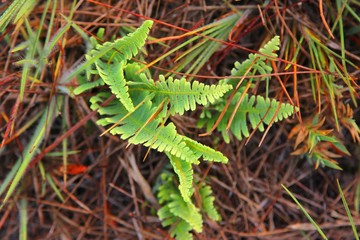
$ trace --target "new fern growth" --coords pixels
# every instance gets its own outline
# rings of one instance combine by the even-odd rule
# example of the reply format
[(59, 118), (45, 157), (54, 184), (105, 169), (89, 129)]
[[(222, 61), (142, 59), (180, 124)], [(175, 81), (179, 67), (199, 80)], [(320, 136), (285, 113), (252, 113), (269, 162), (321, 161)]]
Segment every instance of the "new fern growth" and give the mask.
[[(100, 125), (109, 127), (110, 133), (116, 135), (132, 144), (139, 144), (166, 154), (178, 178), (179, 185), (175, 187), (172, 175), (163, 177), (164, 185), (160, 187), (158, 197), (163, 207), (159, 210), (158, 214), (164, 226), (172, 226), (171, 235), (181, 239), (191, 239), (190, 230), (202, 232), (202, 215), (200, 209), (214, 220), (220, 220), (220, 216), (215, 209), (211, 189), (203, 183), (195, 183), (194, 178), (193, 164), (199, 164), (200, 160), (211, 161), (226, 163), (228, 160), (222, 153), (178, 133), (175, 126), (172, 122), (166, 123), (169, 117), (176, 114), (182, 115), (186, 111), (195, 110), (197, 105), (209, 106), (214, 103), (214, 108), (218, 113), (224, 105), (226, 97), (230, 90), (239, 88), (233, 80), (225, 79), (217, 85), (206, 85), (197, 81), (189, 82), (185, 79), (166, 78), (160, 75), (158, 80), (153, 80), (148, 73), (137, 73), (144, 66), (131, 60), (143, 47), (153, 21), (145, 21), (136, 31), (118, 40), (95, 45), (86, 56), (88, 69), (87, 76), (94, 75), (101, 76), (97, 80), (83, 84), (74, 90), (75, 95), (99, 85), (106, 85), (110, 90), (101, 92), (91, 98), (91, 109), (99, 111), (100, 119), (96, 122)], [(236, 137), (249, 136), (246, 118), (247, 113), (252, 127), (263, 130), (263, 122), (268, 124), (272, 121), (282, 120), (292, 114), (295, 109), (290, 105), (282, 104), (274, 100), (245, 95), (237, 113), (231, 130)], [(242, 64), (236, 63), (233, 72), (233, 76), (239, 76), (243, 74), (243, 67), (253, 67), (253, 73), (258, 71), (262, 74), (268, 74), (272, 69), (265, 63), (266, 59), (277, 57), (273, 51), (278, 49), (279, 41), (276, 38), (259, 51), (266, 56), (254, 54)], [(202, 206), (195, 206), (193, 197), (195, 189), (194, 184), (200, 185), (197, 188), (202, 200)], [(218, 117), (206, 109), (202, 116), (209, 120), (204, 123), (210, 126), (212, 122), (211, 117)], [(113, 95), (117, 97), (105, 106), (104, 102)], [(220, 124), (218, 128), (223, 134), (226, 140), (224, 125)], [(224, 121), (229, 118), (225, 114)], [(230, 107), (228, 111), (235, 109)]]

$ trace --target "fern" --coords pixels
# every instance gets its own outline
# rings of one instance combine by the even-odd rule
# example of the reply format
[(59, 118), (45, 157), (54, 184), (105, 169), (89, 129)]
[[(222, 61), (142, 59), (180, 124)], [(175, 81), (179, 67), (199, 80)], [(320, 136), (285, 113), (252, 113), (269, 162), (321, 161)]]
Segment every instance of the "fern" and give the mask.
[[(277, 122), (287, 118), (293, 114), (294, 110), (294, 106), (286, 103), (281, 103), (273, 99), (265, 98), (261, 96), (249, 96), (249, 94), (245, 94), (240, 106), (237, 110), (233, 121), (230, 127), (230, 131), (238, 140), (242, 140), (244, 136), (245, 138), (250, 136), (248, 124), (249, 122), (252, 129), (257, 129), (261, 132), (265, 131), (264, 124), (270, 124), (272, 121)], [(216, 129), (221, 132), (225, 142), (230, 142), (229, 133), (226, 129), (230, 118), (240, 97), (241, 93), (237, 93), (229, 106), (222, 119)], [(222, 103), (215, 106), (216, 113), (211, 113), (210, 109), (205, 110), (200, 117), (203, 120), (199, 122), (199, 126), (206, 125), (207, 129), (211, 128), (225, 106), (224, 100)]]
[[(201, 232), (202, 228), (202, 217), (200, 213), (200, 209), (195, 206), (191, 201), (185, 201), (178, 189), (175, 185), (174, 182), (173, 174), (169, 173), (164, 173), (161, 175), (162, 183), (160, 187), (159, 187), (157, 196), (159, 200), (160, 205), (162, 205), (158, 212), (159, 219), (161, 220), (164, 227), (171, 226), (170, 231), (171, 237), (176, 237), (176, 239), (193, 239), (190, 231), (194, 229), (197, 232)], [(214, 197), (211, 196), (212, 192), (210, 187), (203, 183), (199, 183), (200, 202), (202, 210), (213, 220), (220, 220), (221, 218), (214, 206)], [(193, 188), (189, 196), (193, 195)]]
[(202, 160), (210, 161), (226, 163), (228, 162), (228, 160), (222, 153), (211, 148), (195, 141), (187, 137), (184, 137), (183, 141), (184, 140), (188, 148), (189, 147), (194, 153), (196, 158), (198, 158), (202, 157), (204, 159)]
[(113, 94), (119, 99), (126, 109), (130, 112), (134, 111), (134, 106), (132, 101), (129, 95), (128, 88), (126, 81), (124, 77), (123, 66), (124, 68), (124, 64), (123, 62), (119, 62), (111, 64), (100, 61), (96, 61), (95, 64), (99, 74), (103, 80), (110, 88)]
[[(221, 120), (216, 127), (217, 130), (221, 132), (225, 142), (229, 143), (230, 139), (229, 132), (227, 128), (230, 120), (235, 111), (235, 114), (230, 126), (230, 132), (239, 140), (250, 136), (248, 124), (255, 130), (257, 129), (262, 133), (264, 130), (264, 123), (268, 125), (268, 124), (286, 119), (288, 117), (298, 110), (293, 105), (279, 102), (274, 99), (265, 98), (261, 96), (251, 96), (245, 94), (238, 108), (237, 104), (242, 95), (243, 88), (238, 86), (238, 80), (232, 78), (228, 78), (221, 81), (222, 84), (231, 84), (239, 89), (235, 95)], [(277, 57), (277, 54), (273, 52), (279, 49), (279, 45), (280, 41), (278, 36), (276, 36), (263, 47), (258, 51), (261, 53), (250, 54), (248, 59), (241, 63), (235, 62), (234, 67), (231, 72), (233, 77), (245, 75), (249, 70), (254, 76), (257, 72), (263, 75), (272, 73), (272, 68), (267, 62), (268, 59), (273, 59)], [(214, 106), (210, 107), (204, 109), (200, 117), (201, 118), (198, 124), (201, 127), (205, 125), (208, 131), (214, 126), (215, 122), (220, 116), (225, 106), (225, 97)], [(254, 80), (252, 78), (243, 82), (242, 86), (250, 83)]]
[(170, 162), (173, 167), (174, 171), (177, 175), (179, 179), (180, 184), (179, 184), (178, 188), (182, 197), (185, 202), (191, 202), (190, 197), (192, 196), (193, 192), (192, 184), (193, 180), (193, 175), (194, 173), (191, 164), (176, 157), (172, 155), (168, 154), (168, 156), (170, 160)]
[(186, 161), (196, 163), (197, 159), (193, 152), (188, 148), (183, 140), (183, 136), (177, 133), (174, 124), (170, 123), (165, 126), (160, 124), (160, 120), (155, 119), (148, 123), (147, 122), (156, 111), (152, 105), (151, 101), (147, 101), (141, 106), (129, 115), (129, 113), (119, 101), (115, 100), (110, 103), (107, 107), (100, 107), (101, 103), (112, 95), (105, 93), (100, 93), (90, 99), (91, 105), (91, 109), (96, 110), (104, 117), (97, 121), (97, 123), (102, 126), (106, 126), (117, 123), (119, 120), (123, 119), (120, 125), (112, 129), (109, 133), (116, 135), (116, 134), (120, 135), (121, 139), (126, 140), (130, 143), (135, 144), (143, 144), (143, 145), (157, 150), (160, 152), (167, 152)]
[(105, 84), (103, 80), (100, 77), (98, 80), (91, 82), (87, 82), (80, 85), (76, 88), (74, 89), (73, 93), (76, 95), (81, 94), (83, 92), (99, 86), (103, 86)]
[(174, 79), (170, 77), (166, 79), (161, 74), (159, 77), (159, 81), (155, 82), (152, 80), (148, 80), (148, 83), (143, 85), (143, 90), (147, 90), (156, 94), (156, 97), (161, 100), (168, 99), (170, 103), (169, 111), (171, 115), (178, 114), (182, 115), (185, 111), (192, 110), (192, 111), (196, 109), (196, 104), (201, 105), (205, 105), (209, 103), (213, 103), (217, 100), (221, 98), (225, 93), (232, 89), (232, 86), (228, 84), (216, 85), (206, 85), (197, 81), (189, 82), (184, 79)]
[(164, 227), (171, 225), (174, 228), (170, 231), (173, 238), (176, 234), (179, 239), (183, 239), (178, 235), (190, 236), (192, 239), (191, 234), (184, 234), (193, 229), (198, 232), (202, 232), (202, 218), (199, 211), (191, 201), (187, 202), (182, 198), (180, 193), (178, 189), (173, 182), (173, 174), (162, 174), (161, 176), (163, 183), (159, 188), (157, 196), (159, 200), (159, 204), (163, 205), (163, 207), (159, 209), (158, 214), (160, 220), (161, 220)]
[[(83, 65), (94, 63), (96, 67), (97, 72), (101, 77), (104, 83), (108, 85), (112, 91), (113, 94), (117, 96), (124, 105), (128, 111), (133, 111), (134, 107), (128, 93), (128, 87), (123, 75), (123, 69), (128, 59), (129, 60), (134, 56), (138, 54), (139, 50), (144, 46), (149, 30), (154, 22), (147, 20), (136, 31), (124, 37), (113, 42), (106, 42), (102, 44), (97, 44), (93, 50), (92, 48), (86, 56), (87, 63)], [(76, 95), (95, 86), (104, 85), (99, 79), (97, 84), (88, 84), (85, 86), (79, 86), (74, 92)], [(86, 71), (89, 78), (89, 70)]]
[[(112, 92), (101, 92), (91, 98), (91, 109), (97, 110), (101, 117), (97, 122), (100, 126), (111, 126), (110, 133), (116, 135), (132, 144), (139, 144), (166, 154), (178, 178), (179, 186), (175, 186), (172, 175), (163, 177), (164, 184), (159, 188), (158, 198), (162, 207), (158, 212), (159, 217), (162, 221), (163, 226), (171, 226), (171, 236), (175, 236), (179, 239), (188, 239), (192, 237), (190, 231), (194, 230), (198, 232), (202, 232), (202, 217), (199, 208), (214, 220), (220, 220), (220, 216), (215, 209), (211, 189), (203, 183), (198, 184), (194, 179), (192, 164), (199, 164), (200, 160), (212, 161), (225, 163), (229, 160), (222, 153), (178, 133), (175, 126), (172, 122), (166, 123), (171, 115), (182, 114), (186, 111), (195, 110), (197, 105), (207, 106), (213, 104), (216, 111), (214, 115), (208, 108), (201, 116), (213, 117), (205, 123), (209, 127), (218, 116), (225, 104), (225, 98), (235, 84), (226, 78), (219, 85), (206, 85), (197, 81), (190, 82), (183, 79), (166, 78), (160, 75), (157, 81), (153, 80), (148, 72), (137, 74), (142, 64), (127, 62), (138, 53), (144, 44), (152, 22), (147, 21), (134, 32), (114, 42), (99, 44), (87, 54), (85, 66), (92, 66), (87, 68), (87, 73), (100, 75), (100, 79), (92, 83), (86, 83), (74, 91), (78, 93), (96, 86), (107, 84)], [(247, 117), (253, 129), (264, 130), (263, 123), (268, 124), (274, 121), (282, 120), (292, 114), (294, 110), (290, 104), (282, 104), (274, 100), (266, 99), (260, 96), (256, 97), (245, 94), (242, 102), (236, 113), (235, 119), (230, 129), (238, 139), (249, 136), (247, 124)], [(236, 63), (232, 74), (237, 77), (247, 71), (239, 68), (253, 67), (253, 72), (264, 74), (272, 71), (265, 61), (276, 56), (273, 51), (277, 49), (279, 38), (274, 38), (260, 53), (251, 55), (248, 61), (241, 64)], [(228, 138), (225, 127), (231, 112), (235, 110), (236, 100), (230, 106), (218, 128)], [(201, 205), (197, 207), (193, 204), (194, 184), (198, 185)], [(105, 101), (113, 94), (117, 97), (105, 105)]]
[(215, 221), (219, 221), (221, 220), (221, 216), (220, 215), (216, 209), (214, 205), (214, 200), (216, 199), (212, 196), (212, 192), (211, 187), (204, 184), (201, 184), (201, 186), (199, 189), (199, 193), (201, 198), (202, 204), (202, 208), (203, 210), (209, 217), (210, 218)]
[(135, 32), (129, 34), (129, 35), (119, 39), (113, 42), (104, 42), (106, 43), (96, 45), (95, 49), (90, 51), (89, 55), (97, 60), (101, 59), (102, 60), (108, 63), (116, 62), (115, 63), (121, 62), (125, 62), (138, 54), (139, 50), (143, 47), (148, 34), (153, 22), (147, 19)]
[[(253, 69), (246, 75), (250, 75), (254, 76), (258, 73), (265, 76), (261, 79), (270, 79), (266, 76), (272, 72), (272, 68), (268, 60), (271, 60), (277, 58), (277, 54), (273, 52), (279, 50), (280, 39), (279, 36), (276, 36), (270, 40), (264, 47), (259, 50), (259, 53), (254, 53), (256, 54), (251, 53), (247, 59), (241, 63), (237, 62), (234, 63), (234, 67), (231, 72), (231, 77), (240, 77), (244, 76), (249, 69)], [(222, 83), (226, 83), (231, 84), (235, 87), (239, 80), (232, 78), (227, 78), (222, 81)], [(251, 78), (242, 84), (244, 85), (248, 82), (252, 82), (255, 78)]]

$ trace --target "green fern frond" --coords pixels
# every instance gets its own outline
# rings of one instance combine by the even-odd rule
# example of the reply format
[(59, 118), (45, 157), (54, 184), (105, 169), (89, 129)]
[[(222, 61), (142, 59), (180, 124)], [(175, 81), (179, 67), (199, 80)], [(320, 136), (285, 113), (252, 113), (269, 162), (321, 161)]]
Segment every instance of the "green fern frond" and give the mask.
[(192, 187), (193, 179), (193, 175), (194, 173), (191, 164), (179, 158), (169, 154), (167, 154), (173, 167), (174, 171), (177, 175), (179, 179), (180, 184), (179, 184), (178, 188), (181, 194), (181, 195), (185, 202), (191, 202), (191, 197), (193, 193), (193, 185)]
[(103, 80), (100, 77), (98, 80), (91, 82), (86, 82), (80, 85), (74, 89), (73, 93), (76, 95), (78, 95), (86, 91), (99, 86), (103, 86), (105, 84)]
[[(240, 106), (237, 110), (230, 128), (231, 133), (239, 140), (250, 135), (249, 130), (248, 123), (250, 123), (252, 129), (257, 129), (262, 133), (264, 130), (264, 123), (268, 125), (270, 123), (280, 121), (292, 115), (297, 109), (292, 104), (278, 102), (274, 99), (265, 98), (261, 96), (253, 96), (249, 97), (249, 95), (245, 94)], [(221, 132), (226, 142), (230, 141), (228, 133), (226, 129), (231, 116), (240, 97), (241, 93), (237, 93), (227, 110), (224, 116), (217, 127), (217, 130)], [(215, 107), (217, 111), (214, 115), (207, 109), (208, 113), (203, 113), (201, 117), (209, 130), (218, 118), (226, 103), (224, 102)]]
[(132, 83), (147, 83), (149, 82), (148, 78), (145, 73), (138, 73), (145, 65), (138, 63), (127, 63), (124, 70), (125, 78), (126, 80)]
[(177, 114), (183, 115), (185, 111), (192, 110), (196, 110), (196, 104), (205, 105), (209, 103), (214, 103), (218, 99), (222, 97), (227, 92), (232, 89), (232, 86), (228, 84), (214, 85), (206, 85), (197, 81), (188, 82), (186, 79), (175, 79), (175, 80), (171, 77), (165, 79), (163, 75), (159, 75), (159, 81), (155, 82), (152, 79), (147, 86), (149, 90), (154, 92), (160, 99), (168, 98), (171, 105), (169, 111), (171, 115)]
[(219, 162), (226, 163), (228, 162), (228, 158), (224, 156), (221, 152), (215, 150), (196, 141), (192, 140), (191, 138), (185, 137), (184, 136), (184, 140), (187, 146), (188, 147), (193, 151), (197, 158), (198, 158), (202, 157), (204, 160), (209, 161)]
[(158, 190), (157, 199), (158, 197), (159, 203), (159, 204), (163, 204), (171, 200), (171, 199), (170, 195), (176, 192), (176, 187), (173, 183), (173, 179), (174, 175), (172, 173), (168, 172), (163, 172), (160, 177), (161, 181), (161, 184)]
[(131, 59), (132, 57), (137, 55), (139, 51), (145, 44), (146, 39), (153, 22), (147, 19), (139, 28), (137, 28), (135, 32), (128, 34), (128, 35), (113, 42), (104, 42), (106, 43), (96, 45), (95, 49), (89, 52), (91, 57), (96, 57), (96, 60), (100, 58), (105, 62), (109, 63), (112, 62), (124, 62)]
[[(133, 112), (129, 115), (127, 114), (129, 113), (119, 101), (115, 100), (105, 107), (100, 107), (100, 104), (107, 98), (111, 96), (108, 94), (102, 93), (95, 96), (90, 99), (92, 110), (98, 109), (99, 114), (104, 117), (96, 122), (102, 126), (113, 125), (123, 118), (122, 121), (119, 126), (113, 128), (110, 133), (115, 135), (119, 134), (122, 140), (126, 140), (130, 143), (135, 144), (141, 144), (161, 152), (167, 152), (173, 155), (191, 163), (198, 163), (198, 159), (196, 157), (183, 140), (183, 136), (177, 133), (174, 123), (170, 123), (166, 126), (162, 125), (160, 119), (155, 119), (147, 123), (147, 120), (151, 118), (156, 111), (151, 102), (147, 101)], [(123, 119), (126, 115), (128, 116)]]
[[(202, 217), (197, 207), (191, 202), (194, 200), (185, 201), (179, 190), (175, 185), (173, 174), (169, 172), (161, 173), (162, 184), (159, 187), (157, 196), (161, 207), (158, 212), (159, 219), (161, 220), (164, 227), (171, 226), (170, 231), (171, 237), (176, 237), (176, 239), (192, 239), (192, 234), (189, 232), (193, 229), (198, 232), (201, 231), (202, 225)], [(214, 205), (214, 199), (211, 188), (203, 182), (199, 183), (195, 181), (198, 185), (199, 194), (202, 213), (206, 213), (212, 220), (217, 221), (222, 220)], [(193, 195), (193, 189), (190, 194)], [(174, 167), (175, 172), (177, 171)]]
[(181, 240), (189, 240), (193, 239), (193, 235), (190, 232), (192, 229), (191, 225), (189, 224), (185, 221), (184, 220), (180, 220), (177, 224), (171, 231), (171, 235), (172, 237), (176, 236), (176, 239)]
[(185, 202), (181, 195), (177, 193), (175, 193), (170, 195), (171, 200), (167, 205), (169, 208), (169, 210), (173, 215), (178, 217), (182, 219), (188, 223), (196, 232), (201, 232), (202, 230), (202, 225), (203, 223), (201, 214), (199, 213), (199, 209), (195, 207), (195, 205), (191, 202)]
[(162, 222), (162, 226), (165, 227), (171, 226), (170, 232), (170, 236), (172, 237), (176, 237), (176, 239), (181, 240), (189, 240), (193, 239), (193, 237), (190, 231), (192, 230), (192, 229), (191, 225), (184, 220), (172, 214), (170, 210), (169, 206), (166, 205), (164, 206), (158, 210), (157, 214), (158, 214), (159, 218)]
[[(268, 124), (279, 121), (288, 117), (298, 110), (298, 109), (290, 104), (284, 104), (274, 100), (260, 96), (254, 97), (256, 96), (249, 97), (249, 95), (245, 94), (238, 108), (236, 106), (238, 101), (241, 97), (243, 87), (251, 83), (254, 79), (246, 79), (241, 86), (237, 86), (239, 80), (231, 78), (228, 78), (220, 81), (220, 84), (232, 84), (232, 86), (237, 87), (238, 91), (226, 111), (220, 122), (217, 126), (217, 130), (221, 132), (225, 141), (227, 144), (230, 140), (227, 127), (234, 111), (236, 111), (235, 115), (231, 123), (230, 128), (231, 133), (239, 140), (250, 135), (249, 130), (248, 123), (250, 123), (252, 129), (258, 129), (262, 132), (264, 131), (264, 127), (263, 123)], [(262, 75), (268, 75), (272, 72), (272, 68), (268, 61), (277, 58), (275, 51), (279, 50), (280, 39), (279, 36), (274, 36), (264, 47), (259, 50), (259, 53), (249, 55), (248, 59), (241, 63), (237, 62), (234, 63), (234, 67), (231, 72), (231, 77), (241, 77), (245, 75), (255, 75), (258, 73)], [(207, 125), (206, 126), (209, 131), (219, 117), (225, 106), (225, 100), (219, 102), (214, 106), (215, 110), (215, 114), (210, 108), (203, 111), (200, 117), (202, 118), (199, 122), (199, 126)], [(270, 78), (265, 76), (263, 79), (268, 79)]]
[(216, 209), (214, 205), (214, 201), (215, 199), (212, 192), (211, 187), (202, 183), (201, 182), (201, 186), (199, 189), (199, 193), (201, 197), (202, 205), (202, 209), (209, 217), (210, 218), (215, 221), (219, 221), (221, 220), (221, 216), (220, 215)]
[(97, 69), (100, 76), (106, 84), (110, 87), (111, 91), (121, 102), (126, 109), (126, 110), (130, 112), (134, 111), (134, 106), (129, 94), (127, 83), (124, 77), (124, 62), (106, 63), (98, 59), (95, 63)]
[[(237, 62), (234, 63), (234, 67), (231, 71), (231, 76), (236, 76), (240, 77), (245, 75), (245, 74), (254, 76), (258, 73), (262, 75), (266, 75), (272, 73), (272, 68), (266, 60), (270, 59), (277, 58), (277, 54), (274, 52), (279, 50), (280, 39), (279, 36), (275, 36), (262, 48), (258, 51), (261, 53), (252, 54), (254, 53), (249, 54), (248, 59), (247, 59), (241, 63)], [(224, 83), (233, 84), (233, 86), (236, 86), (238, 82), (238, 79), (227, 78), (223, 80)], [(250, 82), (254, 80), (252, 77), (251, 79), (247, 79), (247, 82)], [(269, 77), (264, 77), (261, 79), (269, 79)], [(253, 69), (248, 72), (251, 67)]]
[[(275, 52), (279, 50), (280, 41), (280, 37), (278, 36), (274, 36), (270, 41), (266, 43), (264, 47), (259, 50), (260, 53), (262, 53), (257, 55), (260, 55), (260, 59), (265, 60), (271, 60), (277, 58), (278, 56)], [(262, 54), (264, 55), (261, 55)]]
[[(122, 65), (119, 67), (125, 68), (127, 60), (130, 60), (133, 56), (137, 55), (139, 51), (145, 44), (146, 39), (153, 22), (147, 19), (135, 32), (128, 34), (128, 35), (113, 42), (106, 42), (102, 44), (96, 44), (95, 38), (90, 38), (92, 45), (95, 45), (85, 56), (86, 61), (78, 67), (64, 79), (68, 79), (74, 75), (74, 74), (85, 70), (89, 81), (91, 74), (97, 74), (102, 73), (102, 78), (104, 82), (109, 85), (113, 93), (118, 97), (120, 97), (121, 100), (129, 110), (133, 110), (128, 94), (122, 95), (125, 91), (126, 83), (124, 78), (118, 78), (123, 76), (123, 69), (118, 69), (118, 64)], [(100, 81), (95, 84), (88, 84), (84, 83), (85, 87), (81, 85), (74, 90), (75, 95), (102, 84)], [(96, 65), (96, 69), (92, 68), (94, 63)], [(115, 69), (116, 75), (111, 71)]]
[[(197, 232), (202, 232), (202, 218), (198, 208), (191, 202), (185, 202), (181, 195), (179, 191), (176, 187), (173, 182), (173, 174), (162, 174), (161, 177), (164, 182), (159, 188), (158, 197), (159, 203), (164, 206), (160, 208), (158, 212), (159, 219), (161, 220), (164, 227), (171, 225), (172, 227), (170, 231), (172, 237), (176, 237), (178, 239), (192, 239), (192, 236), (189, 231), (193, 229)], [(189, 238), (181, 238), (184, 236)]]
[(89, 56), (92, 58), (96, 57), (95, 65), (98, 73), (106, 84), (109, 85), (112, 92), (121, 102), (129, 112), (134, 111), (134, 106), (128, 92), (128, 88), (127, 83), (124, 77), (124, 70), (127, 60), (130, 60), (134, 56), (138, 54), (140, 48), (144, 46), (149, 30), (152, 25), (153, 21), (145, 21), (136, 31), (114, 42), (106, 42), (103, 44), (96, 45), (95, 49), (91, 50)]

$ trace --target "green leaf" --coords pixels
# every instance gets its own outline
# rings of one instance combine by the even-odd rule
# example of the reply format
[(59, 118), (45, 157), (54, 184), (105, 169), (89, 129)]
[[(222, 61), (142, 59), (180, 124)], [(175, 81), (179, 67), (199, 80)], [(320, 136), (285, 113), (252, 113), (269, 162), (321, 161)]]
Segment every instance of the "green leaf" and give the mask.
[[(234, 63), (234, 67), (231, 71), (231, 77), (243, 77), (248, 71), (248, 75), (255, 75), (258, 73), (262, 75), (267, 75), (272, 72), (272, 68), (270, 64), (265, 60), (269, 59), (273, 59), (277, 57), (277, 54), (273, 52), (279, 50), (280, 39), (279, 36), (275, 36), (262, 48), (259, 51), (259, 53), (253, 54), (254, 53), (249, 54), (249, 57), (241, 63), (237, 62)], [(231, 84), (235, 87), (238, 83), (240, 79), (228, 78), (220, 81), (226, 83)], [(263, 80), (265, 79), (269, 79), (269, 77), (264, 77), (262, 78), (251, 78), (243, 82), (241, 86), (245, 86), (249, 82), (259, 79)], [(249, 71), (252, 67), (253, 71)]]
[(173, 182), (172, 174), (162, 174), (163, 185), (160, 186), (158, 196), (160, 204), (165, 205), (159, 209), (158, 214), (159, 218), (162, 222), (163, 226), (175, 225), (174, 228), (180, 228), (185, 227), (185, 229), (180, 229), (176, 230), (182, 232), (191, 230), (187, 226), (182, 224), (178, 226), (177, 223), (182, 220), (189, 224), (191, 228), (198, 232), (202, 232), (202, 218), (198, 208), (191, 202), (185, 202), (179, 191), (176, 187)]
[(80, 85), (76, 88), (74, 89), (73, 93), (76, 95), (78, 95), (88, 90), (99, 86), (103, 86), (105, 84), (103, 80), (100, 77), (98, 80), (91, 82), (87, 82)]
[(199, 212), (199, 209), (195, 207), (195, 205), (191, 202), (185, 202), (181, 195), (177, 194), (171, 194), (171, 200), (167, 205), (169, 208), (169, 210), (173, 215), (178, 217), (182, 219), (188, 223), (196, 232), (201, 232), (202, 230), (202, 218)]
[(192, 151), (188, 148), (183, 140), (183, 136), (177, 133), (175, 126), (172, 122), (167, 125), (163, 125), (159, 119), (155, 119), (147, 123), (148, 120), (152, 117), (155, 112), (155, 108), (150, 101), (147, 101), (124, 119), (123, 118), (129, 113), (120, 102), (116, 100), (111, 102), (107, 107), (100, 107), (100, 104), (111, 95), (105, 94), (98, 94), (98, 95), (90, 99), (92, 110), (98, 109), (98, 112), (104, 117), (97, 122), (99, 125), (106, 126), (110, 124), (114, 124), (123, 119), (119, 126), (113, 128), (110, 132), (115, 135), (119, 134), (121, 138), (133, 144), (141, 144), (161, 152), (166, 152), (194, 164), (199, 161), (198, 160)]
[(219, 221), (221, 220), (221, 216), (220, 215), (216, 209), (214, 205), (214, 201), (215, 199), (213, 195), (213, 193), (210, 186), (206, 185), (203, 183), (201, 183), (201, 185), (199, 189), (199, 193), (201, 197), (202, 204), (202, 208), (205, 213), (213, 220), (215, 221)]
[(191, 202), (191, 197), (193, 193), (193, 185), (192, 187), (193, 179), (193, 175), (194, 173), (191, 164), (181, 159), (170, 154), (168, 154), (168, 156), (173, 167), (174, 171), (177, 175), (180, 183), (178, 187), (180, 191), (181, 195), (185, 202)]
[(209, 103), (213, 103), (217, 100), (224, 96), (225, 93), (232, 89), (232, 86), (227, 84), (215, 85), (206, 85), (197, 81), (189, 82), (184, 78), (175, 80), (171, 77), (165, 79), (163, 75), (159, 75), (159, 81), (155, 82), (152, 79), (147, 86), (149, 90), (155, 93), (160, 99), (169, 98), (171, 106), (169, 110), (172, 115), (177, 114), (183, 115), (185, 111), (192, 110), (192, 111), (196, 109), (196, 104), (202, 105), (206, 105)]
[(296, 198), (282, 183), (281, 185), (293, 200), (299, 207), (301, 210), (305, 215), (311, 223), (315, 228), (322, 238), (326, 240), (328, 239), (324, 233), (320, 228), (318, 225), (312, 218), (308, 213), (306, 210)]
[(223, 155), (222, 153), (211, 148), (193, 140), (187, 137), (184, 137), (184, 140), (187, 146), (193, 151), (197, 158), (198, 158), (202, 157), (204, 160), (209, 161), (219, 162), (226, 163), (228, 162), (228, 158)]
[(138, 53), (140, 49), (144, 46), (147, 35), (153, 23), (151, 20), (147, 20), (134, 32), (128, 35), (113, 42), (104, 42), (106, 43), (96, 45), (95, 49), (91, 49), (87, 55), (86, 53), (86, 61), (82, 64), (78, 66), (67, 74), (66, 74), (61, 78), (60, 82), (66, 82), (85, 70), (89, 71), (91, 69), (91, 65), (93, 64), (101, 58), (103, 62), (110, 63), (115, 62), (117, 63), (122, 62), (126, 65), (126, 61), (130, 59)]
[(110, 88), (112, 92), (121, 102), (126, 109), (130, 112), (134, 111), (134, 106), (129, 94), (127, 84), (125, 79), (123, 70), (125, 62), (106, 63), (98, 59), (95, 64), (99, 74), (103, 80)]
[(124, 63), (128, 60), (137, 55), (139, 51), (145, 44), (146, 39), (153, 22), (147, 19), (139, 28), (137, 28), (135, 32), (128, 34), (129, 35), (112, 42), (106, 42), (102, 44), (98, 44), (90, 53), (91, 57), (96, 57), (96, 60), (100, 58), (106, 62), (114, 62), (118, 63), (122, 62)]
[[(273, 99), (266, 98), (266, 99), (261, 96), (253, 96), (249, 97), (249, 95), (245, 94), (232, 122), (230, 127), (230, 131), (238, 140), (242, 140), (243, 137), (249, 137), (250, 133), (250, 128), (248, 125), (248, 121), (252, 129), (257, 129), (261, 132), (265, 131), (264, 123), (269, 125), (272, 121), (277, 122), (290, 116), (297, 110), (293, 105), (279, 102)], [(241, 95), (241, 93), (237, 93), (225, 113), (217, 127), (218, 131), (222, 132), (223, 136), (227, 136), (228, 134), (227, 126), (233, 112), (235, 111), (237, 102)], [(212, 127), (215, 121), (220, 115), (225, 105), (225, 100), (222, 103), (217, 105), (216, 108), (217, 112), (210, 115), (206, 114), (201, 115), (204, 119), (208, 130)], [(229, 138), (227, 137), (223, 139), (228, 142)]]

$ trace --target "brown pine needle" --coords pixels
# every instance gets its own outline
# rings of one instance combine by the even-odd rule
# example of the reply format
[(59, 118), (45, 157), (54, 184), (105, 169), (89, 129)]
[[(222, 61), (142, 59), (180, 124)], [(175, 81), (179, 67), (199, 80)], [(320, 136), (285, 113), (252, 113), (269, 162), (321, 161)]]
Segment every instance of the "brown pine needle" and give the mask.
[(326, 21), (323, 11), (323, 0), (319, 0), (319, 4), (320, 16), (325, 27), (327, 31), (331, 37), (332, 38), (334, 39), (335, 38), (332, 33)]

